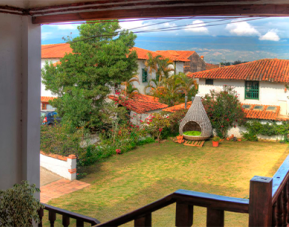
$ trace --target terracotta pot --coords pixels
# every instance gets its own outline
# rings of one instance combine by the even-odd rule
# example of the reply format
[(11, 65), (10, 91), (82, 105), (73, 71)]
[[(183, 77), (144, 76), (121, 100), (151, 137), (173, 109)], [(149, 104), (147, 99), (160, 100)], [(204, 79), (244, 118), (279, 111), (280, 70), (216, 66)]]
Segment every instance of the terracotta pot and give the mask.
[(219, 145), (219, 141), (212, 141), (213, 148), (214, 147), (218, 147)]
[(229, 141), (231, 139), (228, 137), (225, 139)]
[(240, 141), (238, 142), (241, 142), (243, 140), (240, 138), (236, 140)]

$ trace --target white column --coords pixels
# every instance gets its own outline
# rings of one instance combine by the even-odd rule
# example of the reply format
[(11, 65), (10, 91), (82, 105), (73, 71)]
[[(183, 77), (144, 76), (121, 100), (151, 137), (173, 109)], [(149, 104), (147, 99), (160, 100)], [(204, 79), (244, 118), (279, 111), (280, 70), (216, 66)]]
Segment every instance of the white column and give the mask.
[(40, 25), (32, 25), (31, 21), (31, 17), (6, 14), (0, 14), (0, 112), (0, 189), (6, 189), (12, 187), (14, 183), (19, 183), (23, 180), (27, 180), (31, 183), (35, 184), (39, 187), (39, 174), (40, 126), (40, 85), (41, 73), (40, 69), (41, 61), (41, 32)]

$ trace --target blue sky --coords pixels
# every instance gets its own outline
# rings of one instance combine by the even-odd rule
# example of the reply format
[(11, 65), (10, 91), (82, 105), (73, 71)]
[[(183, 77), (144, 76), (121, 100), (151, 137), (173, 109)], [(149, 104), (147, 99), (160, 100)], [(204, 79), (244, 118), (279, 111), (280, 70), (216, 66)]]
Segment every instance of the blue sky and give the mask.
[[(137, 34), (136, 45), (134, 46), (151, 50), (194, 50), (200, 55), (204, 55), (206, 62), (213, 63), (218, 63), (222, 61), (233, 61), (237, 60), (250, 61), (265, 58), (272, 58), (289, 59), (289, 18), (212, 18), (193, 17), (189, 18), (160, 19), (144, 20), (122, 20), (120, 24), (122, 28), (129, 29)], [(73, 23), (64, 23), (52, 25), (42, 25), (42, 44), (64, 43), (63, 37), (71, 36), (74, 37), (78, 35), (77, 24)]]

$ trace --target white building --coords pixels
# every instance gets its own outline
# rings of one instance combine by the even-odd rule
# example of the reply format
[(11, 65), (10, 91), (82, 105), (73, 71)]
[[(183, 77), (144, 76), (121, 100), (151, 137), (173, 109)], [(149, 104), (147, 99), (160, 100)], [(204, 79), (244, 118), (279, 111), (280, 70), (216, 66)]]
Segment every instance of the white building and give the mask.
[(224, 85), (233, 86), (237, 92), (241, 103), (268, 105), (275, 105), (280, 106), (280, 115), (288, 115), (289, 111), (288, 104), (289, 106), (289, 93), (287, 90), (286, 86), (289, 82), (289, 60), (269, 59), (263, 59), (254, 61), (237, 65), (213, 69), (195, 73), (188, 74), (188, 76), (198, 78), (199, 80), (199, 94), (204, 95), (209, 94), (211, 89), (222, 90)]
[[(196, 78), (199, 80), (199, 94), (203, 96), (210, 93), (210, 90), (221, 91), (225, 85), (234, 87), (239, 99), (246, 114), (246, 119), (256, 119), (263, 120), (263, 122), (272, 121), (280, 122), (287, 119), (289, 114), (289, 93), (287, 90), (287, 85), (289, 82), (289, 60), (271, 59), (263, 59), (259, 60), (231, 66), (219, 68), (188, 74), (188, 76)], [(245, 128), (239, 127), (228, 132), (237, 136), (241, 136), (241, 133)]]
[[(147, 86), (150, 80), (156, 78), (156, 72), (153, 71), (151, 75), (148, 73), (145, 66), (145, 62), (148, 58), (148, 53), (151, 53), (153, 57), (155, 57), (160, 54), (158, 53), (140, 48), (134, 46), (131, 50), (136, 51), (138, 58), (138, 69), (137, 74), (139, 79), (139, 83), (135, 82), (134, 81), (134, 85), (143, 95), (145, 86)], [(41, 68), (43, 68), (46, 62), (55, 63), (59, 61), (60, 59), (64, 57), (65, 53), (72, 53), (72, 49), (71, 49), (69, 44), (51, 44), (49, 45), (42, 45), (41, 64)], [(184, 63), (190, 60), (181, 57), (175, 56), (168, 54), (164, 54), (166, 55), (161, 55), (165, 58), (168, 58), (174, 63), (168, 66), (172, 68), (171, 75), (175, 73), (184, 72)], [(41, 87), (41, 96), (55, 97), (56, 96), (50, 92), (52, 91), (46, 90), (45, 86), (42, 82)]]

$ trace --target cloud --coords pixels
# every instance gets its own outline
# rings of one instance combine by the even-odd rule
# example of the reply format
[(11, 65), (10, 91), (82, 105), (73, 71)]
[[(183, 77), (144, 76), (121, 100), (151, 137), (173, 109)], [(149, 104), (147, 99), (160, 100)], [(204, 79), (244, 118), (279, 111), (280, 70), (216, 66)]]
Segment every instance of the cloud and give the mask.
[(59, 30), (76, 30), (79, 25), (80, 24), (64, 24), (62, 25), (50, 25), (52, 26)]
[(185, 30), (194, 32), (199, 33), (205, 33), (205, 34), (209, 32), (208, 29), (205, 24), (204, 21), (200, 20), (194, 20), (191, 25), (187, 25), (185, 28)]
[(229, 30), (230, 33), (234, 35), (243, 36), (260, 36), (260, 34), (253, 26), (248, 23), (244, 21), (237, 22), (240, 20), (234, 20), (233, 23), (229, 23), (231, 24), (226, 25), (226, 29)]
[(265, 34), (262, 36), (260, 36), (259, 40), (264, 40), (275, 41), (279, 41), (280, 39), (280, 38), (277, 33), (277, 30), (275, 29), (271, 29), (273, 30), (270, 30)]
[(50, 36), (54, 33), (50, 32), (42, 32), (41, 34), (41, 38), (42, 40), (46, 40), (50, 38), (52, 37)]

